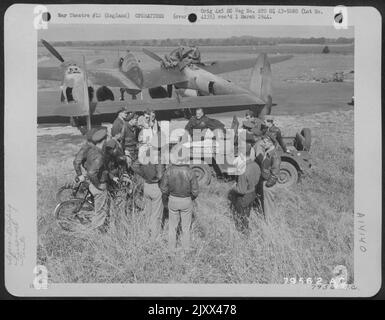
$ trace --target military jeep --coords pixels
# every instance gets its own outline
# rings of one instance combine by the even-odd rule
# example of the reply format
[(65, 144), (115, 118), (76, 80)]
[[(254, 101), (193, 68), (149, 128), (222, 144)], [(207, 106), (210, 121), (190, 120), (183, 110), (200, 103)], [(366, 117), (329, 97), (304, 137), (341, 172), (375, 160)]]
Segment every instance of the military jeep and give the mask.
[[(311, 167), (311, 157), (309, 153), (311, 141), (310, 129), (305, 128), (294, 137), (283, 137), (284, 141), (289, 149), (290, 153), (285, 152), (278, 146), (278, 152), (281, 158), (280, 173), (278, 179), (278, 186), (285, 187), (289, 187), (298, 182), (301, 176), (307, 172)], [(236, 166), (233, 164), (229, 164), (225, 161), (224, 163), (217, 163), (215, 157), (205, 156), (205, 154), (210, 154), (209, 149), (214, 150), (216, 147), (215, 140), (205, 140), (200, 143), (199, 142), (191, 145), (192, 150), (191, 155), (191, 162), (190, 166), (197, 175), (199, 185), (206, 185), (210, 184), (212, 177), (228, 180), (235, 178)]]

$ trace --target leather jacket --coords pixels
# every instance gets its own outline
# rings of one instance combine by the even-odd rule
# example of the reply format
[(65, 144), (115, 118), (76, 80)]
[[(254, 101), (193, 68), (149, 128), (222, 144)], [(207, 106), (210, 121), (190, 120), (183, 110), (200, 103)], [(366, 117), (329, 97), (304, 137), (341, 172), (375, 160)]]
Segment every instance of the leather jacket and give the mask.
[(109, 176), (111, 180), (115, 177), (119, 177), (121, 170), (125, 167), (126, 163), (124, 151), (123, 151), (119, 142), (113, 138), (106, 142), (103, 148), (104, 160), (106, 169), (108, 170)]
[(191, 135), (189, 136), (193, 136), (193, 131), (194, 129), (199, 130), (209, 129), (213, 131), (216, 129), (219, 129), (224, 130), (225, 126), (223, 123), (218, 120), (210, 118), (204, 115), (199, 119), (198, 119), (194, 116), (192, 117), (186, 125), (185, 130)]
[(102, 150), (101, 150), (95, 146), (91, 146), (93, 147), (89, 148), (86, 156), (86, 160), (84, 164), (84, 168), (85, 168), (87, 172), (87, 176), (93, 185), (97, 188), (99, 188), (100, 184), (106, 182), (108, 173), (105, 167), (105, 161)]
[(191, 168), (187, 165), (171, 165), (166, 171), (161, 179), (160, 188), (163, 194), (170, 195), (177, 197), (185, 198), (190, 197), (194, 200), (198, 195), (199, 191), (198, 182), (195, 174)]
[(126, 149), (136, 149), (138, 146), (138, 137), (139, 131), (138, 133), (138, 128), (130, 125), (126, 122), (124, 127), (123, 129), (122, 144), (125, 150)]
[(276, 126), (274, 125), (268, 129), (267, 132), (267, 133), (273, 138), (276, 145), (279, 144), (283, 151), (286, 152), (287, 150), (286, 144), (284, 142), (282, 137), (281, 130)]
[(278, 179), (278, 178), (280, 170), (280, 164), (281, 162), (280, 157), (277, 152), (275, 148), (274, 150), (267, 152), (261, 163), (261, 167), (262, 175), (263, 179), (267, 181), (266, 183), (266, 187), (271, 187), (277, 183)]
[(74, 169), (77, 175), (78, 176), (82, 175), (82, 172), (81, 167), (84, 166), (85, 163), (87, 159), (87, 153), (89, 149), (93, 146), (94, 146), (92, 143), (87, 141), (87, 142), (82, 145), (80, 149), (76, 155), (74, 160), (73, 163)]

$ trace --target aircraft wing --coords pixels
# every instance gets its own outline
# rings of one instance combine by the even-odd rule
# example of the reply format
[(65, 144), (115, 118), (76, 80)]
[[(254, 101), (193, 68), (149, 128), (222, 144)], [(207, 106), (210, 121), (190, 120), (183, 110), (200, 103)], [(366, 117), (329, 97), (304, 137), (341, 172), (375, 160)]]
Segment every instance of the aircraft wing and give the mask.
[(91, 69), (87, 71), (87, 75), (89, 79), (92, 84), (105, 86), (112, 87), (124, 88), (141, 91), (140, 87), (127, 77), (122, 74), (119, 70), (115, 69)]
[[(129, 111), (133, 112), (146, 110), (148, 108), (158, 111), (176, 110), (180, 109), (204, 107), (205, 109), (212, 108), (220, 108), (242, 106), (249, 107), (258, 104), (266, 104), (263, 101), (253, 96), (246, 94), (237, 94), (233, 95), (226, 95), (187, 97), (179, 100), (174, 98), (153, 99), (147, 100), (130, 100), (129, 102), (125, 101), (113, 101), (98, 102), (94, 114), (113, 113), (119, 111), (123, 106)], [(218, 110), (218, 112), (223, 112), (223, 110)]]
[[(150, 88), (187, 81), (184, 75), (179, 70), (173, 69), (168, 70), (159, 67), (151, 70), (143, 70), (143, 84), (141, 88), (133, 81), (127, 77), (117, 69), (102, 68), (96, 69), (90, 69), (86, 71), (91, 84), (111, 87), (124, 88), (141, 91), (144, 88)], [(48, 67), (38, 66), (38, 80), (50, 80), (63, 81), (64, 76), (62, 68), (52, 66)]]
[(144, 80), (143, 84), (143, 88), (152, 88), (165, 85), (173, 84), (181, 82), (188, 81), (184, 74), (179, 71), (179, 69), (167, 69), (159, 67), (151, 70), (142, 70)]
[[(251, 58), (249, 59), (232, 60), (222, 61), (216, 61), (202, 64), (198, 64), (199, 67), (209, 72), (214, 74), (218, 74), (230, 72), (245, 69), (253, 68), (256, 64), (257, 58)], [(278, 55), (274, 56), (268, 57), (270, 64), (278, 63), (292, 58), (292, 55)]]
[[(220, 112), (224, 112), (226, 107), (249, 107), (258, 104), (266, 104), (261, 100), (253, 96), (246, 94), (236, 94), (234, 95), (200, 96), (183, 98), (179, 100), (174, 98), (153, 99), (145, 100), (113, 101), (96, 102), (90, 103), (91, 113), (95, 115), (110, 114), (118, 112), (123, 107), (133, 112), (146, 110), (148, 108), (159, 111), (175, 110), (189, 108), (203, 107), (211, 110), (210, 113)], [(46, 117), (59, 116), (63, 117), (80, 116), (85, 116), (84, 107), (78, 103), (73, 103), (65, 104), (60, 102), (57, 98), (53, 100), (53, 94), (45, 94), (42, 92), (38, 94), (38, 104), (37, 117)], [(222, 109), (215, 109), (220, 107)]]

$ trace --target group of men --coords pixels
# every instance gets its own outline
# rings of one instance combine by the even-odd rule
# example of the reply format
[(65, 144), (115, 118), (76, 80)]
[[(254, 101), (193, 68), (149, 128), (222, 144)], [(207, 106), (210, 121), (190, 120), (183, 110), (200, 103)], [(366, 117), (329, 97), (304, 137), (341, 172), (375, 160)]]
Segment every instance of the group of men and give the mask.
[(237, 177), (237, 181), (230, 194), (230, 198), (234, 208), (234, 215), (236, 227), (239, 231), (247, 235), (249, 232), (249, 218), (251, 210), (256, 201), (259, 203), (265, 217), (273, 214), (275, 210), (274, 199), (274, 187), (278, 181), (280, 169), (280, 156), (277, 151), (279, 145), (284, 152), (290, 153), (290, 152), (283, 140), (280, 129), (275, 125), (272, 119), (267, 119), (263, 120), (257, 117), (253, 110), (248, 110), (245, 115), (246, 121), (243, 122), (243, 127), (246, 131), (246, 169), (242, 174)]
[[(140, 116), (122, 109), (113, 124), (110, 133), (103, 127), (89, 130), (86, 135), (87, 140), (75, 157), (74, 166), (79, 181), (89, 180), (89, 189), (94, 198), (94, 211), (87, 226), (95, 229), (106, 225), (106, 219), (109, 213), (109, 198), (107, 188), (111, 183), (118, 182), (124, 172), (132, 171), (143, 178), (143, 194), (145, 205), (144, 214), (147, 220), (149, 235), (154, 241), (159, 238), (162, 228), (162, 220), (165, 208), (168, 208), (169, 224), (169, 244), (171, 251), (176, 249), (178, 227), (181, 226), (180, 230), (182, 247), (188, 251), (190, 244), (190, 232), (193, 214), (193, 202), (198, 196), (199, 190), (197, 178), (190, 166), (190, 150), (178, 150), (170, 153), (170, 165), (166, 166), (162, 158), (162, 152), (159, 144), (154, 143), (149, 137), (154, 137), (158, 140), (160, 130), (154, 112), (149, 110)], [(254, 115), (253, 111), (248, 111), (243, 127), (247, 130), (246, 160), (246, 169), (244, 173), (237, 177), (237, 182), (232, 191), (232, 200), (234, 211), (234, 218), (237, 229), (243, 233), (248, 233), (249, 227), (248, 222), (251, 208), (257, 196), (261, 199), (264, 211), (267, 216), (273, 208), (273, 195), (270, 189), (278, 180), (280, 159), (276, 151), (277, 144), (281, 144), (282, 148), (286, 151), (279, 129), (268, 121), (262, 121)], [(198, 108), (195, 116), (190, 119), (185, 128), (190, 135), (193, 129), (206, 130), (224, 129), (224, 125), (220, 121), (206, 117), (203, 109)], [(82, 174), (82, 166), (87, 173)], [(150, 154), (146, 161), (142, 160)]]
[[(77, 180), (82, 182), (87, 179), (90, 191), (94, 198), (94, 211), (90, 216), (88, 212), (87, 228), (104, 230), (106, 225), (109, 212), (109, 198), (107, 189), (109, 184), (120, 181), (123, 172), (132, 171), (143, 178), (143, 195), (145, 204), (144, 213), (146, 218), (150, 238), (156, 240), (160, 235), (162, 227), (162, 219), (165, 207), (168, 207), (169, 225), (169, 245), (172, 250), (176, 249), (178, 225), (181, 224), (181, 240), (183, 248), (188, 250), (190, 241), (190, 231), (192, 220), (193, 201), (198, 195), (199, 190), (197, 178), (189, 165), (189, 157), (182, 157), (175, 153), (170, 154), (171, 165), (166, 168), (165, 164), (160, 160), (161, 151), (156, 143), (152, 144), (154, 140), (148, 137), (158, 137), (159, 127), (153, 111), (147, 111), (142, 115), (121, 110), (113, 124), (109, 136), (106, 128), (102, 127), (90, 130), (86, 135), (87, 140), (77, 154), (73, 163), (77, 176)], [(151, 153), (148, 162), (142, 159)], [(82, 174), (82, 166), (87, 173)], [(186, 151), (181, 153), (187, 155)]]

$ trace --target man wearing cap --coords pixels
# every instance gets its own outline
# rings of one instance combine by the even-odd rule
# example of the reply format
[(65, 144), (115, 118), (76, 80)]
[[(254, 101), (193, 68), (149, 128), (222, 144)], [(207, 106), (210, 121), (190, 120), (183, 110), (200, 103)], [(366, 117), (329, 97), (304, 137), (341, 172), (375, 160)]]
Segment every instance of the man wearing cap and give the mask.
[(168, 198), (169, 220), (169, 247), (172, 251), (176, 249), (176, 245), (177, 229), (180, 221), (182, 226), (181, 242), (184, 250), (188, 250), (190, 246), (190, 230), (192, 221), (193, 201), (197, 198), (199, 191), (198, 182), (195, 174), (189, 165), (190, 153), (189, 149), (180, 144), (174, 147), (170, 155), (171, 164), (166, 171), (161, 179), (160, 188), (165, 199)]
[(159, 183), (164, 171), (164, 167), (159, 158), (159, 151), (157, 146), (142, 146), (138, 160), (133, 163), (131, 167), (133, 171), (139, 175), (144, 179), (143, 194), (145, 204), (144, 213), (147, 220), (151, 240), (156, 240), (160, 234), (164, 207), (162, 199), (162, 193), (159, 187)]
[(74, 169), (76, 173), (77, 177), (83, 176), (82, 175), (82, 168), (87, 158), (87, 153), (90, 148), (94, 145), (92, 141), (92, 135), (99, 129), (95, 128), (92, 128), (85, 133), (86, 142), (82, 145), (80, 149), (76, 155), (74, 160), (73, 163)]
[(269, 118), (264, 120), (267, 127), (266, 133), (270, 134), (271, 137), (273, 137), (275, 145), (280, 145), (280, 146), (284, 152), (289, 153), (291, 153), (290, 152), (285, 143), (283, 140), (282, 134), (280, 128), (275, 125), (273, 119)]
[[(78, 213), (78, 216), (86, 216), (90, 222), (86, 225), (86, 229), (94, 229), (100, 227), (104, 224), (109, 211), (110, 202), (107, 191), (107, 184), (106, 186), (107, 179), (104, 160), (103, 147), (107, 137), (107, 132), (106, 128), (100, 128), (93, 133), (91, 139), (93, 145), (88, 150), (86, 154), (84, 165), (86, 172), (86, 176), (89, 181), (89, 189), (94, 197), (94, 210), (93, 215), (88, 211)], [(85, 176), (83, 175), (79, 175), (79, 180), (84, 182)]]
[(108, 171), (109, 175), (109, 180), (117, 183), (119, 180), (119, 178), (125, 170), (126, 166), (126, 159), (125, 154), (122, 148), (119, 139), (120, 133), (109, 139), (104, 145), (103, 151), (105, 159), (105, 166)]
[(187, 124), (186, 123), (185, 130), (191, 135), (189, 136), (194, 137), (194, 130), (198, 130), (202, 135), (206, 129), (209, 129), (213, 131), (217, 129), (224, 130), (225, 130), (225, 125), (221, 122), (218, 120), (210, 118), (206, 116), (204, 111), (203, 108), (197, 108), (196, 111), (196, 115), (191, 117)]
[(259, 154), (256, 154), (256, 160), (260, 165), (262, 178), (259, 183), (257, 187), (257, 193), (260, 195), (265, 216), (270, 216), (275, 211), (274, 198), (274, 192), (272, 188), (277, 182), (280, 170), (280, 156), (278, 155), (274, 141), (274, 137), (268, 134), (265, 134), (259, 144), (260, 148), (257, 149), (261, 151)]
[(189, 53), (188, 58), (192, 61), (190, 62), (196, 64), (201, 62), (201, 56), (200, 52), (198, 48), (195, 44), (192, 44), (190, 47), (191, 52)]
[(256, 197), (256, 188), (260, 179), (261, 173), (260, 167), (255, 161), (254, 149), (252, 147), (248, 142), (246, 145), (246, 167), (244, 172), (238, 176), (236, 184), (230, 193), (230, 196), (234, 210), (234, 215), (235, 225), (238, 231), (242, 232), (243, 234), (248, 235), (249, 231), (249, 218), (252, 205)]
[(140, 144), (149, 144), (152, 138), (158, 131), (159, 130), (158, 126), (158, 122), (157, 122), (155, 113), (153, 110), (147, 109), (144, 113), (143, 115), (138, 118), (138, 126), (140, 129), (138, 140)]

